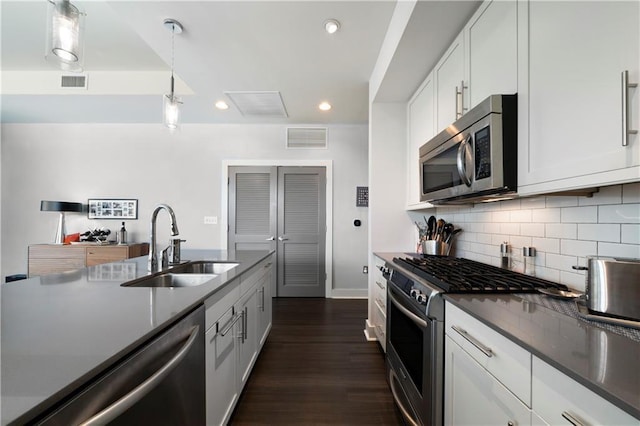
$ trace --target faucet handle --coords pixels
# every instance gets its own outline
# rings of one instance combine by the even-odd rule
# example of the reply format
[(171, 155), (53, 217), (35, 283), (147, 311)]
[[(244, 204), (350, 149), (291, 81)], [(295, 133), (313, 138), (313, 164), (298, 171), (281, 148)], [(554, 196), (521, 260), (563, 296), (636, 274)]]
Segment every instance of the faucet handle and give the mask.
[(169, 263), (169, 259), (168, 252), (172, 247), (173, 246), (167, 246), (166, 248), (161, 251), (161, 267), (163, 268), (167, 267)]
[(170, 264), (179, 264), (181, 261), (181, 242), (186, 242), (186, 240), (175, 237), (170, 240), (170, 246), (172, 254)]

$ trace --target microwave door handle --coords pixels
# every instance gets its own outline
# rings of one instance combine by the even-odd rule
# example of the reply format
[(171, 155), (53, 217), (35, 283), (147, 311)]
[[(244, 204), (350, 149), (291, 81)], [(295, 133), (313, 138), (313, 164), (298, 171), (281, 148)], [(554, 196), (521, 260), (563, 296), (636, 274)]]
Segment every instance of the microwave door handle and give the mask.
[(471, 187), (471, 179), (467, 175), (466, 165), (465, 158), (466, 157), (470, 147), (471, 135), (468, 135), (463, 141), (460, 145), (457, 152), (457, 157), (456, 161), (457, 165), (457, 170), (461, 179), (467, 187)]

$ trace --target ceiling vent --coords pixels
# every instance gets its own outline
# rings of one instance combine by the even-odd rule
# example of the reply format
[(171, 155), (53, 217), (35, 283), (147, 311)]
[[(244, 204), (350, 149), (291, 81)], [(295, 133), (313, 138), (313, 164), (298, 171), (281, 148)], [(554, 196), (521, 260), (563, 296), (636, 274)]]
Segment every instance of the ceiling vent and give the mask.
[(61, 78), (61, 88), (76, 88), (87, 89), (87, 75), (62, 75)]
[(226, 91), (225, 93), (243, 116), (250, 116), (273, 117), (287, 118), (288, 114), (282, 100), (281, 94), (276, 91), (248, 92), (246, 91)]
[(287, 148), (302, 148), (327, 149), (327, 128), (306, 128), (299, 127), (295, 128), (287, 128)]

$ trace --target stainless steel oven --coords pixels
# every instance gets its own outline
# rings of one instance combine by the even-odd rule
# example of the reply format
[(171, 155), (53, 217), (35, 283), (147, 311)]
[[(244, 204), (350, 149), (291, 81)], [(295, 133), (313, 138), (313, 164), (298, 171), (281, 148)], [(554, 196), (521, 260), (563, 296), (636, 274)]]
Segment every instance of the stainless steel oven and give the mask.
[(420, 162), (421, 194), (420, 199), (435, 204), (480, 201), (512, 194), (517, 190), (517, 95), (494, 95), (489, 97), (421, 147), (419, 151)]
[(423, 304), (415, 300), (418, 293), (424, 295), (421, 301), (426, 301), (425, 289), (405, 275), (393, 270), (387, 290), (387, 369), (389, 384), (395, 401), (407, 423), (411, 425), (441, 425), (443, 405), (441, 388), (443, 381), (443, 354), (442, 345), (444, 334), (442, 318), (427, 317)]
[(533, 292), (541, 288), (552, 288), (567, 290), (566, 286), (471, 260), (442, 256), (421, 256), (417, 254), (406, 258), (395, 257), (385, 265), (390, 271), (387, 288), (387, 329), (386, 338), (388, 379), (393, 396), (407, 423), (411, 425), (443, 425), (444, 317), (444, 301), (442, 296), (446, 293), (494, 293)]

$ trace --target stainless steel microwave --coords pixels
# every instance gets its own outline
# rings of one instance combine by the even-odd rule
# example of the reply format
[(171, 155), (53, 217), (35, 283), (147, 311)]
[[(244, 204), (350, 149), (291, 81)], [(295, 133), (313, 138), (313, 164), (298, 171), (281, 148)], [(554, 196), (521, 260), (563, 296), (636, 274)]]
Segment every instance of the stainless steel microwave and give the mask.
[(421, 184), (421, 200), (435, 204), (460, 204), (506, 197), (517, 192), (517, 95), (492, 95), (472, 109), (420, 148), (419, 153), (420, 180)]

